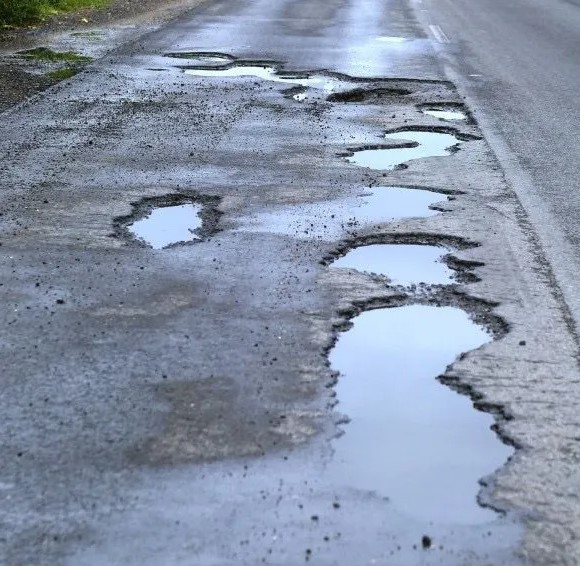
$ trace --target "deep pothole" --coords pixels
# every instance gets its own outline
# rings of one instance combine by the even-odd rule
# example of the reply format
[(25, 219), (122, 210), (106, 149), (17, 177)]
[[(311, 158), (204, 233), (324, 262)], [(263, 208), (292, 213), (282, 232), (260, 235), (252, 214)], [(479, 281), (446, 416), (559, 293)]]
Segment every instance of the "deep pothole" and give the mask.
[(354, 318), (349, 329), (341, 333), (329, 356), (331, 367), (340, 374), (336, 387), (339, 411), (350, 418), (344, 434), (334, 441), (334, 457), (329, 472), (339, 481), (357, 489), (374, 492), (388, 498), (394, 507), (411, 518), (449, 524), (477, 524), (495, 520), (495, 512), (478, 505), (479, 480), (503, 465), (513, 451), (492, 432), (493, 416), (476, 410), (470, 399), (441, 384), (437, 379), (460, 354), (476, 349), (492, 339), (492, 335), (459, 308), (418, 304), (366, 311)]
[(346, 157), (347, 161), (363, 167), (379, 170), (390, 170), (414, 160), (431, 157), (447, 156), (454, 152), (459, 144), (470, 138), (454, 132), (417, 129), (404, 129), (384, 134), (384, 138), (389, 141), (398, 142), (398, 145), (372, 147), (352, 150)]
[(116, 235), (155, 249), (162, 249), (181, 244), (191, 243), (204, 240), (216, 231), (220, 212), (216, 209), (220, 199), (216, 197), (203, 196), (167, 195), (169, 196), (146, 198), (133, 205), (134, 210), (132, 214), (118, 218), (114, 222)]

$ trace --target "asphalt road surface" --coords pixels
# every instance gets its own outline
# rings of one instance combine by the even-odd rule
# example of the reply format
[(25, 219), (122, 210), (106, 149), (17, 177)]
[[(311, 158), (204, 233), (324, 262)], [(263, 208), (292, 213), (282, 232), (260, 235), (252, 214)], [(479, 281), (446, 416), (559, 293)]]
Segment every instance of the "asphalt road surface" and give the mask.
[(576, 329), (580, 322), (580, 297), (577, 282), (580, 265), (580, 196), (578, 176), (578, 157), (580, 153), (580, 103), (577, 94), (580, 88), (580, 3), (573, 1), (561, 0), (550, 2), (517, 0), (508, 2), (485, 0), (475, 3), (462, 0), (418, 0), (415, 4), (419, 16), (427, 27), (438, 35), (437, 40), (453, 77), (459, 82), (477, 110), (480, 121), (485, 124), (486, 134), (541, 239), (573, 316)]
[[(517, 4), (410, 3), (405, 0), (244, 0), (208, 2), (152, 32), (138, 34), (91, 64), (81, 74), (2, 114), (0, 122), (1, 385), (0, 392), (0, 562), (9, 566), (337, 564), (458, 565), (576, 564), (580, 555), (579, 479), (580, 394), (574, 296), (562, 264), (573, 270), (573, 258), (556, 238), (574, 245), (574, 120), (573, 31), (578, 9), (573, 3), (515, 13)], [(429, 285), (433, 261), (418, 265), (419, 280), (397, 285), (394, 260), (382, 273), (332, 267), (332, 261), (352, 249), (369, 245), (434, 246), (442, 280)], [(176, 245), (157, 249), (133, 237), (130, 228), (157, 207), (194, 204), (201, 211), (195, 231), (186, 230)], [(407, 363), (430, 382), (405, 396), (395, 385), (381, 412), (382, 380), (410, 380), (399, 358), (407, 348)], [(407, 155), (398, 167), (359, 167), (357, 158), (370, 150)], [(345, 349), (367, 310), (380, 322), (357, 346)], [(463, 111), (466, 120), (443, 121), (425, 109)], [(423, 394), (427, 389), (453, 396), (435, 407)], [(357, 368), (362, 374), (360, 386), (342, 387)], [(479, 421), (471, 441), (463, 440), (473, 416)], [(380, 326), (384, 311), (400, 322)], [(441, 407), (438, 424), (424, 415)], [(451, 354), (440, 357), (446, 340)], [(551, 31), (561, 17), (561, 32)]]

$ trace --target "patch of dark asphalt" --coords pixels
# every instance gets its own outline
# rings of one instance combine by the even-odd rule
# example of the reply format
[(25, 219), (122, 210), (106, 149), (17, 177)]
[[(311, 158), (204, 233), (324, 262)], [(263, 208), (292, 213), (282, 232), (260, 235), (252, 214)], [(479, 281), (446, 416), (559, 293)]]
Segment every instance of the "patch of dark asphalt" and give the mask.
[(159, 435), (149, 439), (129, 452), (129, 456), (135, 463), (156, 466), (168, 466), (189, 462), (205, 462), (238, 457), (260, 456), (272, 451), (290, 447), (305, 442), (320, 431), (319, 415), (313, 412), (288, 409), (283, 410), (267, 409), (252, 395), (242, 394), (239, 384), (233, 379), (216, 377), (207, 379), (171, 382), (155, 386), (155, 392), (170, 405), (164, 430)]
[[(159, 197), (147, 197), (132, 204), (133, 210), (131, 214), (115, 218), (113, 222), (113, 232), (112, 236), (126, 241), (128, 245), (133, 245), (151, 247), (148, 243), (137, 237), (131, 230), (131, 226), (138, 221), (145, 219), (155, 210), (170, 207), (185, 205), (200, 205), (198, 215), (202, 223), (192, 231), (198, 238), (190, 241), (177, 241), (160, 247), (168, 247), (206, 240), (219, 230), (218, 225), (221, 213), (218, 208), (221, 201), (220, 197), (192, 194), (171, 194)], [(188, 227), (185, 227), (186, 232)]]
[(374, 104), (379, 104), (385, 101), (392, 102), (393, 98), (412, 94), (412, 90), (401, 88), (375, 88), (367, 89), (357, 88), (355, 89), (331, 94), (325, 99), (329, 102), (358, 103), (357, 104), (365, 103)]

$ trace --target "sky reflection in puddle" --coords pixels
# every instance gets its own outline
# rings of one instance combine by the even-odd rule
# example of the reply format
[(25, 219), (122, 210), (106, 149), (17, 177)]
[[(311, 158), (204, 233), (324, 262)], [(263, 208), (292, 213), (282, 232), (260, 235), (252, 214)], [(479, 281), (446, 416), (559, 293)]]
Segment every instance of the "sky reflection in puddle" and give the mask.
[(189, 203), (181, 205), (156, 208), (146, 217), (130, 225), (129, 230), (135, 237), (144, 241), (155, 249), (161, 249), (175, 243), (201, 239), (194, 231), (202, 226), (202, 220), (199, 215), (201, 211), (201, 205)]
[(449, 121), (465, 121), (469, 118), (466, 113), (462, 111), (450, 109), (434, 108), (425, 108), (421, 110), (422, 113), (433, 116), (442, 120)]
[(354, 269), (362, 272), (379, 274), (388, 277), (393, 284), (407, 286), (422, 283), (431, 285), (452, 283), (453, 272), (440, 260), (450, 251), (439, 246), (403, 244), (371, 244), (354, 248), (332, 263), (332, 267)]
[(459, 144), (461, 140), (452, 134), (441, 132), (405, 130), (385, 135), (385, 139), (403, 143), (403, 140), (419, 144), (413, 147), (399, 147), (356, 150), (352, 156), (346, 157), (347, 161), (361, 166), (379, 170), (390, 170), (401, 164), (417, 159), (429, 157), (446, 156), (451, 154), (451, 148)]
[(340, 335), (330, 355), (331, 367), (340, 372), (336, 389), (339, 402), (338, 410), (352, 419), (344, 428), (345, 434), (334, 441), (334, 457), (328, 469), (334, 480), (356, 489), (372, 491), (389, 498), (392, 505), (406, 515), (417, 519), (454, 524), (477, 524), (495, 520), (495, 513), (477, 505), (478, 480), (503, 465), (512, 452), (490, 429), (494, 418), (474, 409), (470, 400), (438, 382), (436, 378), (460, 354), (474, 349), (491, 340), (490, 334), (470, 320), (465, 312), (457, 308), (412, 305), (364, 312), (353, 320), (353, 327)]
[[(239, 77), (255, 77), (263, 80), (277, 82), (321, 90), (327, 93), (334, 91), (341, 82), (337, 79), (320, 75), (314, 75), (306, 76), (303, 74), (281, 73), (276, 67), (267, 65), (233, 65), (222, 69), (206, 69), (200, 68), (184, 70), (185, 74), (202, 77), (230, 78)], [(306, 96), (298, 98), (295, 97), (296, 100), (304, 100)]]
[(428, 217), (439, 213), (428, 207), (447, 198), (445, 194), (424, 190), (393, 186), (365, 189), (361, 196), (315, 203), (283, 206), (271, 212), (259, 213), (245, 223), (239, 230), (254, 232), (267, 232), (287, 235), (299, 238), (337, 239), (343, 237), (345, 231), (367, 224), (388, 222), (399, 219), (417, 217)]

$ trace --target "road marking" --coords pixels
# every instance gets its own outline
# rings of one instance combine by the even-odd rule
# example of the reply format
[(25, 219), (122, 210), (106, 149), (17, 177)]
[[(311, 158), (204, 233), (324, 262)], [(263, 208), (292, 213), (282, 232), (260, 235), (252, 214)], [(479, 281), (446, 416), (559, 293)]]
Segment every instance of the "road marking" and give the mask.
[(446, 34), (443, 31), (439, 25), (429, 25), (429, 27), (432, 33), (435, 38), (439, 43), (448, 44), (450, 43), (450, 41)]

